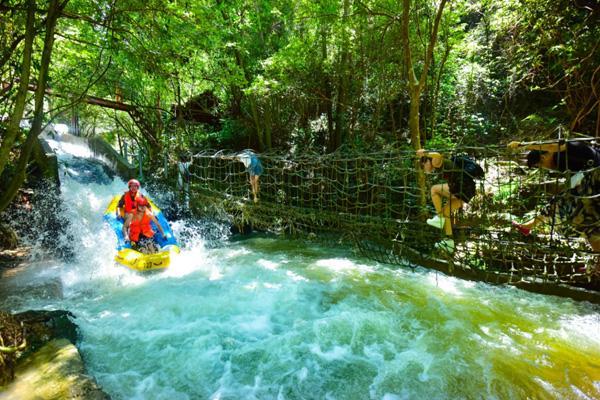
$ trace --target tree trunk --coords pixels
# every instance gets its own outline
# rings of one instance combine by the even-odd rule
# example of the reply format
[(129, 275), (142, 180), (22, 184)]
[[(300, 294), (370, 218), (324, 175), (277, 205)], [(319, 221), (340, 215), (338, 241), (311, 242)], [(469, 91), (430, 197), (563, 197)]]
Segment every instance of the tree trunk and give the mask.
[(156, 123), (155, 127), (157, 137), (160, 138), (162, 135), (164, 127), (162, 117), (161, 105), (161, 101), (160, 94), (157, 94), (156, 101), (156, 108), (155, 113)]
[(128, 113), (131, 118), (139, 130), (146, 143), (145, 146), (148, 151), (148, 155), (151, 160), (154, 155), (161, 152), (162, 146), (160, 142), (155, 133), (155, 128), (151, 121), (145, 116), (144, 112), (136, 108), (132, 108)]
[(65, 1), (61, 4), (58, 0), (50, 0), (46, 22), (46, 31), (39, 70), (38, 83), (35, 93), (35, 105), (33, 122), (25, 143), (22, 148), (16, 169), (15, 174), (11, 180), (8, 187), (0, 196), (0, 212), (6, 209), (16, 194), (18, 190), (26, 178), (26, 171), (28, 162), (34, 145), (41, 131), (44, 114), (43, 106), (52, 52), (54, 41), (54, 33), (57, 20), (67, 1)]
[(441, 0), (437, 10), (435, 19), (430, 36), (420, 77), (418, 80), (414, 71), (409, 33), (410, 0), (403, 0), (402, 39), (404, 47), (405, 59), (405, 65), (408, 75), (407, 77), (411, 102), (409, 116), (409, 126), (413, 148), (417, 149), (421, 148), (421, 138), (419, 126), (420, 116), (419, 117), (420, 107), (420, 96), (425, 84), (426, 79), (433, 55), (433, 50), (435, 46), (442, 14), (447, 0)]
[(329, 77), (325, 76), (325, 83), (324, 81), (325, 89), (326, 105), (327, 127), (327, 144), (329, 152), (333, 152), (336, 148), (335, 144), (334, 125), (333, 100), (333, 92), (331, 82)]
[(2, 51), (2, 55), (0, 58), (0, 68), (4, 67), (4, 66), (10, 59), (13, 53), (16, 49), (20, 43), (25, 37), (27, 35), (21, 35), (15, 38), (14, 38), (13, 42)]
[[(440, 20), (447, 0), (442, 0), (438, 6), (434, 23), (430, 36), (422, 68), (420, 79), (417, 79), (414, 69), (412, 57), (410, 36), (409, 35), (410, 12), (411, 0), (403, 0), (403, 13), (401, 34), (404, 47), (405, 61), (410, 98), (409, 125), (412, 145), (415, 150), (421, 149), (420, 120), (420, 96), (425, 84), (426, 79), (433, 55), (433, 51), (437, 38)], [(419, 166), (418, 160), (415, 159), (415, 167), (417, 174), (417, 179), (418, 185), (421, 191), (421, 203), (424, 207), (426, 203), (426, 192), (425, 177), (423, 171)]]
[[(346, 142), (348, 130), (347, 105), (349, 72), (347, 71), (350, 57), (349, 52), (349, 40), (345, 29), (342, 39), (342, 46), (339, 65), (338, 66), (338, 74), (339, 78), (338, 83), (338, 90), (335, 111), (335, 133), (334, 148), (331, 150), (335, 150)], [(344, 21), (347, 21), (349, 13), (349, 0), (344, 0), (343, 9)]]
[(23, 54), (23, 58), (19, 86), (9, 124), (0, 147), (0, 176), (1, 176), (7, 163), (10, 152), (17, 137), (20, 131), (20, 123), (23, 116), (28, 91), (32, 53), (32, 46), (35, 34), (34, 26), (35, 20), (35, 10), (36, 4), (35, 0), (28, 0), (27, 5), (27, 11), (26, 34)]
[(398, 141), (400, 141), (400, 133), (397, 129), (396, 119), (394, 111), (394, 105), (392, 101), (389, 105), (389, 109), (391, 122), (391, 128), (394, 135), (396, 135)]
[(119, 151), (120, 155), (124, 157), (123, 144), (121, 137), (120, 131), (118, 128), (116, 131), (117, 140), (119, 148)]
[(175, 115), (176, 126), (175, 131), (175, 148), (180, 151), (182, 147), (182, 138), (184, 130), (183, 113), (182, 105), (181, 92), (179, 77), (178, 73), (176, 71), (175, 76), (176, 81), (174, 87), (174, 94), (176, 102), (174, 111)]
[[(334, 130), (332, 89), (330, 80), (323, 66), (324, 63), (328, 56), (327, 46), (328, 32), (325, 24), (323, 24), (320, 31), (321, 41), (320, 40), (321, 50), (320, 70), (322, 86), (324, 89), (323, 101), (321, 102), (322, 106), (325, 110), (327, 121), (327, 129), (326, 140), (327, 150), (331, 152), (335, 149), (334, 144)], [(320, 109), (319, 113), (323, 112)]]
[(260, 152), (264, 151), (265, 146), (264, 142), (263, 133), (260, 123), (260, 116), (259, 116), (255, 97), (251, 93), (248, 97), (250, 104), (252, 114), (255, 125), (257, 140), (258, 138), (259, 150)]
[(402, 40), (404, 48), (405, 70), (407, 74), (406, 79), (408, 83), (408, 87), (410, 99), (409, 124), (409, 129), (412, 145), (416, 150), (420, 148), (419, 115), (420, 98), (420, 91), (419, 84), (416, 77), (412, 63), (412, 59), (411, 44), (409, 34), (409, 17), (411, 1), (409, 0), (403, 0)]
[[(421, 141), (419, 124), (420, 120), (419, 116), (420, 112), (420, 91), (418, 87), (413, 84), (409, 84), (410, 90), (409, 130), (411, 135), (411, 139), (412, 147), (416, 150), (422, 148)], [(424, 212), (427, 202), (427, 191), (426, 180), (424, 172), (420, 165), (419, 161), (415, 157), (414, 165), (416, 173), (418, 187), (420, 188), (420, 202)]]
[(437, 109), (441, 82), (444, 70), (445, 65), (450, 53), (451, 48), (449, 42), (447, 35), (446, 37), (446, 45), (445, 49), (436, 78), (434, 88), (434, 92), (432, 97), (431, 116), (430, 115), (431, 121), (431, 138), (435, 137), (435, 132), (437, 125)]
[(418, 86), (412, 85), (409, 84), (410, 99), (409, 120), (409, 130), (411, 138), (411, 144), (415, 150), (422, 148), (420, 130), (420, 91)]
[[(271, 101), (270, 104), (265, 107), (264, 118), (264, 122), (265, 126), (264, 131), (264, 141), (266, 150), (271, 150), (272, 146), (272, 130), (273, 120), (272, 116), (273, 106)], [(269, 99), (266, 100), (269, 102)]]
[(596, 137), (600, 139), (600, 103), (598, 103), (598, 111), (596, 111)]

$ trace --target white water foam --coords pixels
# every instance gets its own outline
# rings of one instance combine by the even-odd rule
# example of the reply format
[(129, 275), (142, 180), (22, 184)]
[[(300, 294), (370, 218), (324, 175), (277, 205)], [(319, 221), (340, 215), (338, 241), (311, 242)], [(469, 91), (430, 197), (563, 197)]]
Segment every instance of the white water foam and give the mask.
[[(165, 272), (143, 275), (113, 264), (116, 240), (112, 231), (102, 222), (102, 214), (112, 195), (125, 191), (125, 183), (119, 179), (84, 182), (81, 174), (61, 174), (65, 217), (69, 222), (66, 234), (58, 239), (73, 245), (76, 256), (70, 261), (52, 261), (26, 272), (28, 281), (60, 279), (65, 289), (65, 299), (24, 298), (19, 308), (65, 308), (74, 313), (81, 332), (80, 346), (90, 372), (114, 399), (283, 399), (304, 398), (357, 399), (444, 398), (599, 397), (600, 379), (592, 375), (600, 355), (598, 308), (580, 303), (464, 281), (425, 271), (391, 270), (385, 266), (348, 256), (348, 250), (316, 247), (265, 237), (208, 248), (201, 234), (194, 236), (193, 223), (173, 221), (175, 236), (187, 231), (182, 253)], [(67, 165), (74, 157), (63, 153), (66, 147), (56, 147)]]

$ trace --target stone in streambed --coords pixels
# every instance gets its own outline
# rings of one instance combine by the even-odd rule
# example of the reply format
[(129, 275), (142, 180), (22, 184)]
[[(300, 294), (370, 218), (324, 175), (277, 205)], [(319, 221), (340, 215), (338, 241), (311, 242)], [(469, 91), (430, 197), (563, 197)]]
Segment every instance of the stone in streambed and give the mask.
[(40, 400), (61, 399), (78, 399), (105, 400), (111, 398), (102, 391), (93, 379), (85, 374), (84, 364), (76, 347), (66, 339), (57, 339), (49, 342), (19, 363), (15, 371), (15, 380), (0, 392), (0, 399)]

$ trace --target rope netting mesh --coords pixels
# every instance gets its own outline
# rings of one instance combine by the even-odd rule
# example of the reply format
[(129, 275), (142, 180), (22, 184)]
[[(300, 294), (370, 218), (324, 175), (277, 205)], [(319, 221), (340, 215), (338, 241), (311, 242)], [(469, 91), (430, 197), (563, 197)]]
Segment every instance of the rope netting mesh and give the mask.
[[(452, 150), (452, 154), (467, 153), (485, 170), (485, 178), (476, 181), (477, 193), (461, 210), (452, 210), (452, 222), (455, 250), (451, 252), (435, 248), (435, 243), (445, 238), (443, 231), (426, 224), (425, 220), (435, 214), (429, 194), (431, 185), (444, 182), (440, 174), (428, 175), (426, 185), (419, 185), (419, 174), (414, 151), (393, 151), (374, 153), (336, 153), (324, 155), (308, 154), (294, 157), (278, 154), (259, 154), (264, 170), (260, 178), (259, 202), (254, 203), (246, 169), (233, 153), (207, 151), (194, 156), (190, 168), (190, 195), (196, 208), (230, 220), (236, 224), (250, 223), (256, 228), (306, 237), (350, 242), (364, 256), (383, 262), (397, 264), (418, 264), (446, 270), (459, 275), (461, 270), (476, 273), (479, 280), (505, 282), (528, 281), (550, 283), (566, 283), (600, 290), (599, 266), (600, 255), (593, 252), (573, 220), (562, 218), (557, 206), (549, 207), (560, 197), (564, 203), (580, 204), (584, 209), (580, 214), (598, 212), (598, 193), (580, 197), (569, 190), (570, 174), (539, 170), (528, 170), (522, 166), (522, 154), (511, 153), (502, 145), (482, 148), (466, 147)], [(524, 221), (549, 208), (551, 212), (546, 223), (526, 237), (510, 225), (513, 220)], [(600, 219), (596, 218), (586, 230), (600, 232)], [(600, 182), (600, 170), (585, 172)]]

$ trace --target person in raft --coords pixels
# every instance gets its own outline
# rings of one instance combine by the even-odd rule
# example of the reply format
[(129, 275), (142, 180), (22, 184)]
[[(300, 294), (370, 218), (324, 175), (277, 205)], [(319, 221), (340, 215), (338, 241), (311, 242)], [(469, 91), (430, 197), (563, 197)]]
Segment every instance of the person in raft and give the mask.
[(522, 145), (520, 142), (515, 141), (508, 144), (508, 148), (514, 150), (521, 148), (530, 150), (527, 156), (527, 167), (532, 168), (541, 168), (571, 173), (567, 191), (552, 197), (547, 205), (542, 209), (541, 213), (525, 223), (512, 222), (513, 226), (526, 236), (540, 224), (545, 223), (557, 216), (560, 220), (560, 226), (562, 234), (582, 236), (586, 238), (595, 252), (600, 252), (600, 177), (600, 150), (580, 141)]
[(253, 200), (256, 204), (258, 202), (259, 184), (259, 179), (263, 172), (262, 164), (259, 158), (253, 151), (249, 150), (244, 150), (235, 157), (239, 161), (243, 163), (249, 175), (249, 180), (253, 196)]
[(131, 241), (133, 249), (138, 250), (144, 253), (154, 253), (158, 250), (154, 238), (155, 233), (152, 228), (151, 221), (155, 224), (163, 237), (166, 238), (165, 232), (156, 218), (150, 210), (148, 201), (144, 198), (139, 198), (137, 202), (136, 208), (132, 215), (131, 220), (125, 222), (123, 226), (123, 235), (126, 241)]
[(124, 218), (125, 222), (130, 221), (133, 214), (136, 208), (136, 201), (145, 197), (139, 192), (140, 186), (139, 180), (134, 179), (128, 180), (128, 186), (129, 190), (123, 194), (118, 203), (117, 208), (118, 217)]
[[(438, 184), (431, 186), (431, 198), (437, 215), (427, 220), (427, 224), (443, 230), (447, 238), (435, 244), (436, 248), (452, 253), (454, 250), (454, 244), (451, 220), (452, 213), (460, 209), (473, 198), (476, 193), (476, 184), (470, 174), (466, 172), (464, 166), (468, 163), (464, 162), (462, 166), (454, 160), (445, 158), (442, 154), (435, 152), (428, 152), (420, 148), (416, 153), (420, 159), (420, 163), (425, 173), (430, 174), (437, 170), (441, 172), (443, 178), (447, 183)], [(469, 161), (480, 169), (473, 161)]]

